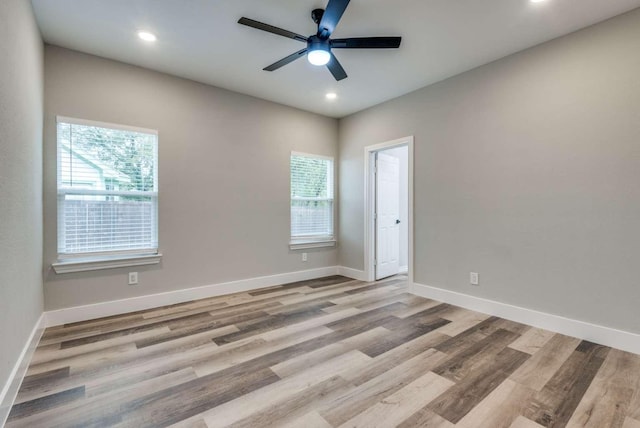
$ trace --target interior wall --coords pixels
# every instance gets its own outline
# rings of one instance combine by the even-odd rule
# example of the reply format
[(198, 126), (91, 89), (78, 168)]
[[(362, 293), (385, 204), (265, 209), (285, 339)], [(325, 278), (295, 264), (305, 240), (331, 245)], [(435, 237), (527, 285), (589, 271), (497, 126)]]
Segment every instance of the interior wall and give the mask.
[[(355, 269), (364, 269), (363, 227), (364, 169), (363, 147), (411, 135), (415, 137), (414, 171), (415, 183), (415, 282), (620, 329), (640, 334), (638, 319), (640, 296), (637, 277), (637, 256), (640, 250), (640, 81), (640, 9), (500, 60), (340, 120), (340, 264)], [(480, 286), (469, 285), (469, 271), (480, 273)]]
[[(45, 303), (48, 310), (119, 299), (255, 277), (337, 265), (337, 252), (335, 248), (308, 250), (308, 262), (302, 262), (300, 251), (289, 251), (289, 194), (290, 190), (289, 161), (291, 150), (337, 157), (337, 120), (320, 116), (247, 96), (140, 68), (53, 46), (45, 46), (44, 223)], [(56, 115), (150, 128), (159, 130), (159, 245), (163, 258), (159, 266), (114, 269), (81, 273), (56, 275), (49, 265), (56, 260)], [(127, 286), (128, 271), (139, 271), (139, 286)]]
[(43, 310), (42, 273), (42, 120), (43, 98), (43, 47), (39, 31), (36, 26), (30, 0), (2, 0), (0, 4), (0, 112), (0, 343), (0, 391), (5, 384)]
[(400, 219), (399, 231), (400, 235), (399, 244), (400, 248), (399, 261), (400, 269), (405, 271), (408, 267), (408, 250), (409, 246), (408, 221), (408, 209), (409, 205), (408, 192), (408, 146), (402, 146), (394, 148), (381, 151), (381, 152), (398, 159), (400, 167), (399, 169), (400, 179), (398, 191), (399, 195), (399, 211)]

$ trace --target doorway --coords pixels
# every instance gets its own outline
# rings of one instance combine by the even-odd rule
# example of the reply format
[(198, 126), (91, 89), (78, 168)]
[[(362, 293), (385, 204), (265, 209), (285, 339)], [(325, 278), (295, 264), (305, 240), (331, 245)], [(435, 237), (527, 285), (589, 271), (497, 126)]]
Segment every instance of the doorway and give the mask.
[(403, 273), (409, 275), (409, 283), (413, 280), (412, 258), (413, 254), (413, 218), (412, 214), (413, 198), (413, 137), (409, 137), (365, 148), (366, 181), (365, 238), (365, 267), (367, 279), (372, 281)]

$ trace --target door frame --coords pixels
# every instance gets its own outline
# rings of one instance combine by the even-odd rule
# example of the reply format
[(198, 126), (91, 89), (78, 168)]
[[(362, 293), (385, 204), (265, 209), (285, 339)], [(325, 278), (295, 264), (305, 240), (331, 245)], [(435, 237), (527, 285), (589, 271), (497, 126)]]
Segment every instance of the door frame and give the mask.
[(375, 252), (376, 242), (375, 221), (374, 217), (376, 198), (375, 154), (380, 151), (403, 146), (408, 146), (408, 236), (408, 283), (413, 285), (414, 273), (414, 136), (410, 136), (364, 147), (364, 228), (364, 264), (366, 281), (375, 281)]

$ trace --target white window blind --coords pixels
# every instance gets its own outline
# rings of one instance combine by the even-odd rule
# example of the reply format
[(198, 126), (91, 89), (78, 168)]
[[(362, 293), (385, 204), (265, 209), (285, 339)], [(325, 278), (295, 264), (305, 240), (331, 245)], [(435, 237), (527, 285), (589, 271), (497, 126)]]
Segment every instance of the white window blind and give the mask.
[(334, 235), (334, 206), (333, 159), (324, 157), (297, 153), (292, 153), (290, 162), (291, 180), (291, 242), (297, 242), (331, 240)]
[(59, 117), (57, 125), (57, 178), (58, 200), (58, 251), (60, 259), (104, 255), (157, 253), (158, 244), (157, 204), (158, 200), (157, 165), (157, 133), (153, 131)]

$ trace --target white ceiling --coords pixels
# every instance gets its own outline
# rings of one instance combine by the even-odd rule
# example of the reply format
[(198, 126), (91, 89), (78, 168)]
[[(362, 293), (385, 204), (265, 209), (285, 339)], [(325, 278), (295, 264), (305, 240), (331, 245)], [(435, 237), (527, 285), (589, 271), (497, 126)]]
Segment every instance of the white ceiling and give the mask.
[[(303, 58), (274, 72), (265, 72), (262, 68), (304, 47), (302, 43), (237, 24), (238, 19), (244, 16), (305, 35), (314, 34), (315, 26), (309, 15), (312, 9), (326, 7), (325, 0), (32, 0), (45, 42), (160, 71), (333, 117), (342, 117), (502, 57), (639, 7), (640, 0), (546, 0), (540, 4), (526, 0), (352, 0), (332, 37), (385, 36), (403, 36), (402, 46), (397, 50), (335, 50), (336, 55), (350, 77), (337, 83), (325, 67), (314, 67)], [(140, 28), (155, 33), (159, 40), (151, 45), (140, 40), (135, 35)], [(333, 101), (326, 101), (324, 94), (333, 90), (339, 97)]]

